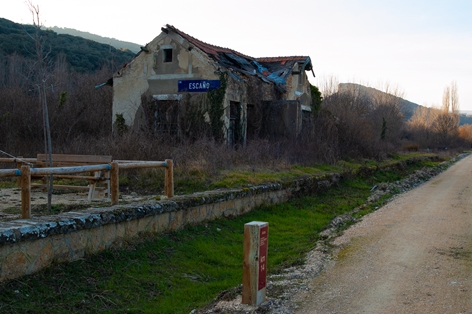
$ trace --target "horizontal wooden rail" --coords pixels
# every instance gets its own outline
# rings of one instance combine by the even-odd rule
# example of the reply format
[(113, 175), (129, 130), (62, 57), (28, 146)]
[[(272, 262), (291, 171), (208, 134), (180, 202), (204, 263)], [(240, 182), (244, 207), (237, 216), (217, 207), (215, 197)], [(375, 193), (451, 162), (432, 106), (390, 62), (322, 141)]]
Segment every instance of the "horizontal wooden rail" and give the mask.
[[(54, 188), (62, 188), (71, 189), (84, 190), (88, 190), (89, 188), (90, 187), (86, 186), (68, 185), (54, 185)], [(33, 188), (47, 188), (48, 185), (46, 184), (40, 184), (32, 183), (31, 186)], [(98, 187), (95, 189), (107, 189), (103, 187), (102, 187)]]
[(90, 176), (82, 175), (84, 176), (68, 175), (56, 175), (58, 174), (54, 175), (54, 178), (63, 179), (71, 179), (88, 180), (105, 179), (105, 177), (101, 176)]
[(46, 175), (63, 174), (67, 174), (87, 172), (100, 171), (107, 170), (111, 170), (111, 166), (108, 164), (103, 164), (99, 165), (82, 166), (64, 167), (42, 168), (31, 168), (31, 174), (34, 175)]
[(167, 166), (166, 162), (162, 162), (144, 161), (140, 161), (138, 162), (118, 162), (118, 165), (120, 169), (124, 169), (141, 168), (150, 168), (163, 167), (167, 167)]
[[(84, 166), (61, 167), (39, 168), (33, 168), (28, 164), (22, 162), (21, 169), (0, 169), (0, 177), (10, 177), (15, 176), (20, 177), (21, 196), (22, 206), (22, 218), (31, 218), (31, 187), (44, 187), (44, 184), (31, 184), (31, 177), (39, 176), (52, 175), (59, 177), (64, 177), (90, 179), (96, 179), (99, 177), (85, 176), (67, 176), (71, 174), (87, 172), (106, 171), (110, 171), (110, 186), (111, 184), (110, 194), (111, 204), (114, 205), (118, 204), (119, 192), (119, 169), (150, 168), (165, 167), (165, 184), (164, 188), (166, 196), (170, 198), (174, 196), (173, 169), (173, 161), (170, 159), (163, 161), (114, 161), (109, 164), (90, 165)], [(57, 187), (74, 188), (80, 189), (89, 187), (79, 186), (73, 186), (57, 185)], [(18, 158), (3, 158), (3, 160), (8, 159), (8, 162), (18, 162)], [(27, 159), (20, 159), (24, 161)]]
[(0, 177), (6, 177), (21, 176), (21, 170), (17, 169), (1, 169), (0, 172)]
[(114, 205), (118, 204), (119, 186), (119, 170), (122, 169), (147, 168), (161, 167), (165, 167), (165, 185), (164, 190), (166, 196), (170, 198), (174, 196), (173, 169), (173, 161), (170, 159), (168, 159), (163, 162), (157, 161), (138, 161), (120, 160), (116, 160), (111, 163), (110, 179), (111, 183), (111, 204)]
[(35, 158), (0, 158), (0, 163), (34, 163), (38, 160)]

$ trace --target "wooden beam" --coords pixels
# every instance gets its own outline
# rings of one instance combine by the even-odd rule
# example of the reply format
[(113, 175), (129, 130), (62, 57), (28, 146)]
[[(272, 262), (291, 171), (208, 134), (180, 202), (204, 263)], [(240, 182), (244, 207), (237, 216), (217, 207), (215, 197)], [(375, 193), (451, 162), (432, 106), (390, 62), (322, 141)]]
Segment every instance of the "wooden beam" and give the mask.
[[(56, 189), (70, 189), (85, 190), (89, 190), (89, 187), (87, 186), (82, 186), (64, 185), (53, 185), (53, 188)], [(33, 183), (32, 185), (31, 183), (31, 188), (42, 188), (47, 187), (47, 184), (37, 184)], [(106, 188), (101, 187), (104, 189)]]
[(122, 169), (149, 168), (166, 167), (166, 162), (154, 161), (129, 161), (125, 162), (119, 162), (119, 168)]
[(31, 170), (31, 174), (34, 175), (43, 175), (77, 173), (93, 171), (97, 171), (110, 170), (110, 165), (106, 164), (101, 164), (99, 165), (82, 166), (66, 167), (41, 168), (32, 168)]
[(38, 160), (35, 158), (23, 158), (17, 157), (15, 158), (0, 158), (0, 163), (34, 163)]
[(165, 161), (166, 165), (165, 174), (165, 195), (169, 198), (173, 197), (174, 195), (174, 190), (173, 171), (173, 160), (171, 159), (166, 159)]
[(111, 195), (110, 200), (111, 198), (111, 205), (116, 205), (118, 204), (119, 194), (119, 166), (117, 162), (113, 161), (111, 164), (110, 179), (111, 189), (110, 193)]
[[(112, 161), (112, 156), (106, 155), (82, 155), (60, 154), (52, 154), (53, 164), (60, 162), (71, 164), (69, 163), (92, 164), (99, 164), (108, 163)], [(49, 160), (47, 154), (37, 154), (37, 160), (45, 162)]]
[(31, 218), (31, 173), (30, 171), (31, 169), (29, 165), (23, 165), (21, 168), (21, 194), (22, 212), (21, 214), (23, 219)]
[(15, 169), (0, 169), (0, 178), (3, 177), (21, 176), (21, 170)]
[(76, 175), (78, 176), (72, 175), (54, 175), (54, 179), (58, 178), (59, 179), (76, 179), (81, 180), (79, 179), (85, 180), (104, 181), (108, 179), (103, 176), (84, 176)]

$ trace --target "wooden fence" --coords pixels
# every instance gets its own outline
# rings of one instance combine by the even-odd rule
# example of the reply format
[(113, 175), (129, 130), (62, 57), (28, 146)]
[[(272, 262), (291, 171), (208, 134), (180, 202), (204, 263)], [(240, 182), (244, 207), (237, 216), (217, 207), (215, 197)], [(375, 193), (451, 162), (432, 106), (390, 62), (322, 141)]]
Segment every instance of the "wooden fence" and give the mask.
[(31, 177), (34, 176), (75, 174), (84, 172), (107, 171), (110, 173), (110, 195), (111, 205), (118, 205), (119, 193), (119, 169), (154, 168), (165, 167), (165, 195), (170, 198), (174, 196), (173, 169), (173, 162), (170, 158), (164, 161), (137, 161), (117, 160), (113, 161), (109, 164), (104, 164), (85, 166), (61, 167), (39, 168), (31, 167), (31, 164), (26, 164), (23, 162), (34, 163), (34, 158), (23, 159), (11, 158), (0, 158), (0, 162), (6, 162), (23, 163), (20, 169), (0, 169), (0, 177), (20, 177), (19, 184), (21, 190), (22, 218), (31, 218)]

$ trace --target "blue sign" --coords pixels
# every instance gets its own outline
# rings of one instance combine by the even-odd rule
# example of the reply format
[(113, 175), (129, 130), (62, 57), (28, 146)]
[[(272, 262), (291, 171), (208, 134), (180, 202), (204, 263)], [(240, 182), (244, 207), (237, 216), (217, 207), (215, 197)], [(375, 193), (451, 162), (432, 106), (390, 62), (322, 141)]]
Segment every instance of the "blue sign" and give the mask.
[(179, 80), (178, 83), (178, 92), (206, 92), (210, 90), (213, 90), (219, 87), (220, 87), (220, 81), (218, 80)]

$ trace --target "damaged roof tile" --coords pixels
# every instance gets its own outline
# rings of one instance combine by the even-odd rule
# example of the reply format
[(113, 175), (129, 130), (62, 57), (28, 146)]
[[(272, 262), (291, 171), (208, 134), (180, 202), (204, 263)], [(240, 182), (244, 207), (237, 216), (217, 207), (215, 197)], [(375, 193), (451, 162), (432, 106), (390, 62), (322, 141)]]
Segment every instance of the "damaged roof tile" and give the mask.
[(170, 30), (177, 34), (186, 40), (191, 44), (206, 54), (222, 67), (228, 69), (248, 75), (258, 76), (261, 80), (279, 85), (286, 85), (286, 79), (292, 72), (293, 67), (297, 62), (301, 66), (297, 71), (305, 70), (308, 71), (312, 70), (311, 58), (307, 56), (273, 57), (255, 58), (245, 55), (234, 50), (209, 44), (199, 40), (179, 30), (173, 26), (166, 24), (166, 31)]

